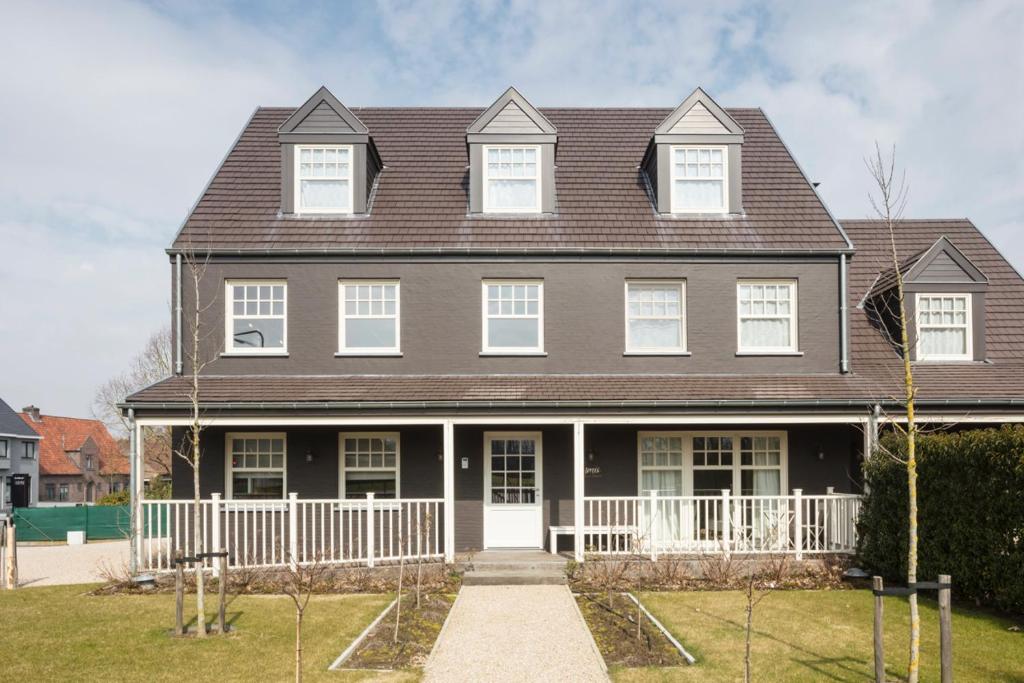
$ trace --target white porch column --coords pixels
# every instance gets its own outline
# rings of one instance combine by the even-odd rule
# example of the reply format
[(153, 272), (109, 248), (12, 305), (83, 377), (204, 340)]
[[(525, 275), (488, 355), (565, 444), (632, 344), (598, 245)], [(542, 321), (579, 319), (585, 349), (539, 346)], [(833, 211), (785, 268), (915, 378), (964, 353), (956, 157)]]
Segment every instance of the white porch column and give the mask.
[(576, 420), (573, 424), (574, 438), (574, 462), (573, 475), (574, 495), (573, 499), (574, 505), (574, 535), (575, 545), (574, 554), (576, 562), (582, 562), (584, 558), (584, 465), (585, 461), (584, 444), (584, 423)]
[(131, 513), (132, 533), (130, 555), (130, 570), (133, 575), (138, 571), (142, 557), (144, 521), (142, 501), (144, 493), (144, 427), (136, 423), (133, 410), (130, 419), (131, 425), (130, 436), (131, 444), (130, 461)]
[(443, 498), (444, 554), (445, 562), (450, 563), (454, 561), (455, 549), (455, 507), (454, 484), (455, 473), (454, 448), (454, 426), (452, 420), (446, 420), (443, 424)]

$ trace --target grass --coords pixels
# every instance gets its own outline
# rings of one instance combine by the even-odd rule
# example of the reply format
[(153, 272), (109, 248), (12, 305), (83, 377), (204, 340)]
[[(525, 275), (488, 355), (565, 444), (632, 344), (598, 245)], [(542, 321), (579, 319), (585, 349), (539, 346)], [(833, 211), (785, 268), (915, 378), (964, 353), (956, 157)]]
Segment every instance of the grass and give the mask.
[[(754, 681), (873, 681), (873, 598), (869, 590), (850, 591), (778, 591), (767, 596), (755, 610), (752, 661)], [(740, 591), (703, 592), (649, 593), (643, 596), (644, 603), (698, 660), (696, 666), (665, 669), (614, 669), (616, 680), (709, 681), (739, 681), (743, 676), (745, 598)], [(954, 680), (1024, 682), (1024, 632), (1008, 630), (1015, 622), (954, 604)], [(909, 615), (905, 599), (885, 598), (885, 650), (889, 680), (903, 680), (909, 641)], [(922, 681), (939, 681), (938, 612), (934, 600), (922, 600)]]
[[(174, 622), (174, 594), (87, 596), (88, 586), (59, 586), (0, 592), (0, 654), (5, 681), (81, 680), (128, 681), (202, 681), (287, 680), (294, 678), (294, 607), (287, 596), (238, 596), (231, 601), (226, 615), (236, 631), (225, 637), (216, 636), (204, 641), (169, 637)], [(327, 672), (327, 667), (391, 600), (387, 595), (314, 595), (303, 619), (304, 677), (311, 681), (348, 681), (365, 679), (369, 676), (348, 672)], [(416, 679), (418, 672), (401, 672), (392, 679)], [(193, 616), (194, 596), (188, 596), (186, 618)]]

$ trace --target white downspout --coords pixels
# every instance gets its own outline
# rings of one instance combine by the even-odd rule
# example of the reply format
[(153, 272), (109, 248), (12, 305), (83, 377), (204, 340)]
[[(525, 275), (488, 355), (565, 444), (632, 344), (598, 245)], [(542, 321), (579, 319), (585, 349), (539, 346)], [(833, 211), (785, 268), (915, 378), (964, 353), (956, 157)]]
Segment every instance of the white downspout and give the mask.
[(176, 327), (175, 331), (176, 343), (175, 373), (180, 376), (183, 372), (182, 348), (182, 256), (179, 252), (176, 256), (176, 279), (175, 310)]

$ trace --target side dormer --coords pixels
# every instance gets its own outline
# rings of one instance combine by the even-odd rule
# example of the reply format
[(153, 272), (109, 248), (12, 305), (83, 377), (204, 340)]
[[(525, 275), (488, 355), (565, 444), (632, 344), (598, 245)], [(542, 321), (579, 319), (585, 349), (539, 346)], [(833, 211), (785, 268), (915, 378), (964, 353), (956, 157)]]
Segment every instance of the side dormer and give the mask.
[(701, 88), (696, 88), (656, 129), (642, 161), (642, 167), (648, 177), (658, 213), (667, 215), (742, 214), (741, 155), (744, 133), (742, 127)]
[(325, 87), (321, 88), (279, 127), (278, 134), (281, 150), (281, 213), (297, 215), (353, 215), (366, 214), (374, 181), (383, 166), (367, 127)]
[[(942, 237), (926, 250), (912, 256), (901, 264), (900, 269), (903, 278), (907, 318), (910, 322), (911, 360), (922, 362), (981, 361), (986, 359), (985, 332), (987, 278), (947, 237)], [(894, 340), (899, 338), (898, 301), (895, 270), (891, 269), (879, 276), (864, 305), (873, 319), (887, 331), (887, 336)]]
[(511, 86), (466, 129), (470, 164), (469, 209), (470, 214), (542, 214), (554, 212), (556, 199), (554, 174), (557, 133), (555, 126)]

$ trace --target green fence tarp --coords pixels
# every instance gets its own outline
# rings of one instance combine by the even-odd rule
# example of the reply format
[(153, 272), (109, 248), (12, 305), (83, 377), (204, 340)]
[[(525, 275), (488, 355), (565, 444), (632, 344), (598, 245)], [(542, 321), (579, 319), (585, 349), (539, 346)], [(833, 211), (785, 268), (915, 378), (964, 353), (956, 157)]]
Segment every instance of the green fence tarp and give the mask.
[(17, 538), (22, 541), (66, 541), (68, 531), (85, 531), (87, 540), (99, 540), (127, 538), (130, 530), (130, 506), (77, 506), (75, 507), (29, 508), (15, 508), (13, 517), (17, 530)]

